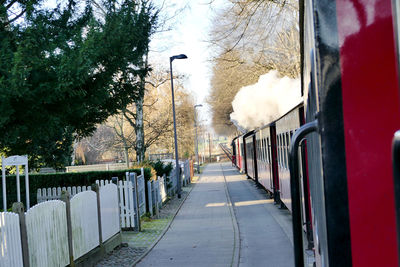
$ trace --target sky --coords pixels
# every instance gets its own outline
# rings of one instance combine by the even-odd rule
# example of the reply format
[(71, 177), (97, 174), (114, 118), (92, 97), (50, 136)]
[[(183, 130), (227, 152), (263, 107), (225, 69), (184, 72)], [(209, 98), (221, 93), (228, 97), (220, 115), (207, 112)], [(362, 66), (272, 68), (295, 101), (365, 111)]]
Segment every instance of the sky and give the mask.
[(151, 44), (153, 52), (150, 58), (155, 57), (157, 62), (163, 61), (169, 68), (169, 57), (178, 54), (186, 54), (189, 59), (181, 60), (173, 60), (173, 67), (174, 75), (178, 72), (185, 75), (187, 79), (184, 84), (186, 89), (193, 93), (195, 104), (202, 104), (203, 107), (197, 111), (202, 120), (207, 120), (210, 116), (210, 112), (208, 107), (205, 102), (210, 89), (211, 69), (212, 65), (209, 61), (212, 56), (211, 50), (207, 41), (209, 32), (212, 22), (211, 20), (217, 9), (222, 6), (225, 0), (215, 1), (211, 7), (207, 4), (210, 0), (166, 0), (169, 4), (176, 5), (170, 9), (172, 10), (187, 6), (177, 17), (175, 22), (169, 32), (160, 35), (156, 35)]

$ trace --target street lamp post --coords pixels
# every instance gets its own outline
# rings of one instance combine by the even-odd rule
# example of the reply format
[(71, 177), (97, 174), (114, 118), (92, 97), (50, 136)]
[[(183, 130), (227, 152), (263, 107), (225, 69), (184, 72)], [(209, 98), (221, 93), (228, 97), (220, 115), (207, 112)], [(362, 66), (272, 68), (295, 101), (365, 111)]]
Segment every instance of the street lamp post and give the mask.
[(173, 75), (172, 68), (172, 61), (176, 59), (186, 59), (187, 57), (186, 55), (182, 54), (178, 55), (177, 55), (170, 57), (170, 65), (171, 85), (172, 99), (173, 115), (174, 133), (175, 145), (175, 149), (176, 167), (175, 165), (176, 170), (177, 190), (178, 198), (181, 198), (181, 188), (180, 169), (178, 151), (177, 137), (176, 124), (175, 108), (174, 99)]
[(199, 154), (198, 156), (198, 145), (197, 128), (197, 120), (196, 107), (202, 107), (202, 104), (196, 104), (198, 105), (194, 105), (194, 115), (195, 132), (196, 144), (195, 151), (196, 155), (197, 169), (197, 173), (200, 173)]

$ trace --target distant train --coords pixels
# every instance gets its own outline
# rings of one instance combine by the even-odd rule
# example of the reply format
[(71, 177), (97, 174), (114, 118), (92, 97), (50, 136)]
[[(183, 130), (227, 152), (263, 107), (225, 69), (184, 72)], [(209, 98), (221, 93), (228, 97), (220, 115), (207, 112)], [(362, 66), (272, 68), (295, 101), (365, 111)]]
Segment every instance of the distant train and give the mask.
[(365, 1), (353, 0), (300, 0), (301, 74), (303, 102), (275, 121), (233, 139), (232, 144), (234, 164), (250, 178), (262, 185), (276, 202), (288, 208), (292, 214), (296, 266), (304, 266), (304, 244), (315, 253), (315, 266), (399, 266), (400, 208), (400, 132), (395, 137), (395, 132), (400, 129), (399, 53), (400, 1), (382, 0)]

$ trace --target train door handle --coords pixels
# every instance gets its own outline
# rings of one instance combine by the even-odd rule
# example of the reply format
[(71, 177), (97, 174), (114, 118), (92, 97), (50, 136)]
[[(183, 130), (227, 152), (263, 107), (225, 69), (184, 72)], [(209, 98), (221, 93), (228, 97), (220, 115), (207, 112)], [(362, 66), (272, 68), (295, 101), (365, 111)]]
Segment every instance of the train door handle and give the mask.
[(295, 265), (297, 267), (303, 267), (304, 263), (302, 231), (301, 209), (300, 188), (299, 170), (298, 161), (298, 148), (301, 141), (307, 134), (318, 131), (318, 121), (317, 120), (307, 123), (302, 126), (296, 131), (292, 137), (290, 148), (290, 156), (289, 160), (290, 166), (290, 176), (291, 194), (292, 204), (293, 238), (294, 243)]
[(393, 170), (395, 201), (396, 220), (397, 226), (397, 232), (398, 252), (400, 256), (400, 130), (399, 130), (395, 132), (392, 143), (392, 164)]

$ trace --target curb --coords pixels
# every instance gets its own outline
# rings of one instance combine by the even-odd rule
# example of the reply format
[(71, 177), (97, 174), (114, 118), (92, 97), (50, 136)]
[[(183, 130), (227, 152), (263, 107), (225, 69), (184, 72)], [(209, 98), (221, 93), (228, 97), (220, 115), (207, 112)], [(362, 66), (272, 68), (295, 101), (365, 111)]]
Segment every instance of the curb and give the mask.
[(133, 267), (140, 262), (143, 258), (149, 254), (149, 253), (157, 244), (169, 229), (177, 214), (195, 186), (197, 184), (194, 184), (188, 193), (182, 201), (175, 212), (171, 220), (167, 225), (163, 231), (160, 235), (149, 247), (139, 258), (135, 260), (131, 266)]
[(239, 266), (240, 254), (240, 241), (241, 243), (240, 236), (240, 231), (236, 218), (236, 213), (230, 197), (229, 191), (226, 178), (225, 175), (224, 170), (221, 164), (220, 163), (221, 170), (224, 177), (225, 185), (225, 192), (227, 197), (228, 205), (230, 212), (233, 226), (234, 230), (234, 246), (231, 264), (230, 266), (233, 267), (237, 267)]

